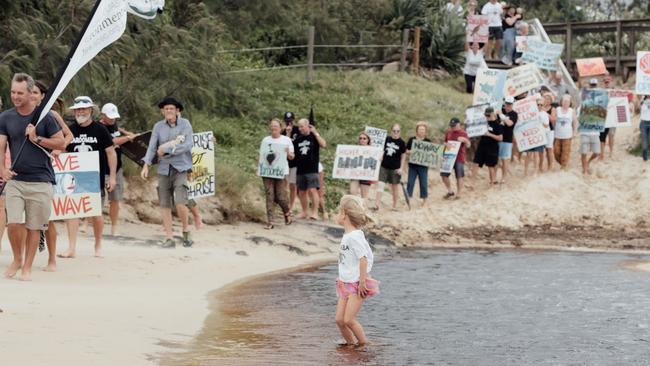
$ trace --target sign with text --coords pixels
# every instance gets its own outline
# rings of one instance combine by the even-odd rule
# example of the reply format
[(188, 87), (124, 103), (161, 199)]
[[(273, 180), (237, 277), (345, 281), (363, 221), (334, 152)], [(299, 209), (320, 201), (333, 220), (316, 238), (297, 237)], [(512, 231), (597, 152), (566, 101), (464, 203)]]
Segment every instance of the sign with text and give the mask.
[(99, 168), (99, 155), (97, 151), (78, 153), (63, 153), (53, 159), (52, 163), (54, 170), (56, 183), (54, 190), (50, 220), (59, 220), (88, 217), (101, 216), (102, 212)]
[(609, 103), (609, 91), (605, 89), (581, 89), (581, 110), (579, 116), (579, 132), (604, 132), (607, 114), (607, 110)]
[(261, 177), (280, 179), (284, 179), (285, 176), (289, 174), (289, 167), (287, 157), (287, 146), (283, 144), (272, 143), (270, 144), (263, 144), (260, 148), (258, 171), (258, 175)]
[(212, 132), (193, 133), (192, 162), (192, 171), (191, 178), (188, 182), (188, 197), (191, 199), (213, 196), (215, 194), (216, 186), (215, 157), (214, 151), (213, 134)]
[(466, 42), (470, 44), (474, 42), (483, 43), (487, 43), (489, 35), (489, 16), (485, 15), (471, 15), (467, 17), (466, 36)]
[(465, 125), (465, 129), (467, 133), (470, 138), (482, 136), (488, 131), (488, 125), (487, 120), (484, 114), (486, 108), (491, 106), (498, 111), (500, 107), (501, 103), (496, 102), (492, 104), (483, 104), (471, 106), (467, 108), (465, 112), (466, 118)]
[(578, 71), (580, 77), (586, 77), (591, 76), (604, 75), (608, 74), (604, 61), (602, 57), (596, 57), (594, 58), (576, 59), (576, 64)]
[(507, 72), (503, 70), (498, 70), (486, 68), (480, 68), (477, 72), (472, 104), (475, 105), (497, 102), (499, 103), (499, 109), (501, 108), (501, 104), (504, 97), (504, 89), (506, 82)]
[(541, 42), (541, 38), (538, 36), (532, 35), (528, 35), (526, 36), (516, 36), (516, 52), (518, 53), (522, 53), (522, 54), (527, 51), (528, 46), (528, 42), (533, 39), (540, 40)]
[(637, 54), (636, 81), (635, 89), (637, 94), (644, 95), (650, 95), (650, 51), (638, 51)]
[(609, 97), (605, 127), (607, 128), (628, 127), (632, 127), (632, 108), (633, 94), (631, 91), (621, 90), (609, 90), (608, 97)]
[(522, 57), (525, 62), (536, 64), (538, 68), (553, 71), (557, 70), (558, 65), (558, 61), (562, 53), (564, 46), (563, 44), (557, 44), (544, 42), (540, 39), (530, 38), (528, 42), (527, 48)]
[(444, 144), (444, 150), (440, 167), (440, 173), (450, 173), (453, 171), (454, 165), (460, 149), (462, 143), (458, 141), (449, 141)]
[(365, 132), (370, 138), (371, 146), (379, 147), (383, 150), (387, 136), (387, 130), (382, 129), (368, 126), (365, 127)]
[(504, 95), (509, 96), (517, 96), (533, 89), (538, 88), (541, 84), (541, 79), (539, 75), (539, 70), (535, 64), (527, 64), (510, 69), (507, 73)]
[(336, 154), (334, 162), (333, 174), (333, 178), (338, 179), (363, 180), (378, 181), (381, 160), (383, 153), (383, 147), (352, 145), (337, 145)]
[[(143, 158), (145, 157), (147, 149), (151, 136), (151, 131), (147, 131), (147, 132), (140, 134), (131, 141), (125, 143), (120, 146), (121, 152), (131, 160), (141, 166), (143, 165)], [(155, 156), (153, 160), (152, 164), (157, 164), (157, 156)]]
[(409, 163), (412, 164), (426, 166), (430, 168), (438, 168), (443, 157), (444, 145), (413, 139), (410, 152)]
[(537, 101), (536, 97), (528, 97), (515, 102), (513, 109), (518, 113), (518, 120), (514, 128), (514, 136), (516, 140), (518, 150), (522, 152), (537, 147), (547, 145), (547, 140), (546, 131), (543, 127), (539, 117), (539, 111), (537, 105)]

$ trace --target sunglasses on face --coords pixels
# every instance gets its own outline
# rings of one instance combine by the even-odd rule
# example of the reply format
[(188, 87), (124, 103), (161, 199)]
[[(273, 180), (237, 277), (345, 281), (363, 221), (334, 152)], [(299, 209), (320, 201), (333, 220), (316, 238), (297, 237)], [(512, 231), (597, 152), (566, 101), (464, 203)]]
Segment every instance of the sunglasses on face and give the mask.
[(392, 130), (392, 132), (397, 133), (401, 132), (399, 131), (401, 130), (394, 130), (396, 129)]

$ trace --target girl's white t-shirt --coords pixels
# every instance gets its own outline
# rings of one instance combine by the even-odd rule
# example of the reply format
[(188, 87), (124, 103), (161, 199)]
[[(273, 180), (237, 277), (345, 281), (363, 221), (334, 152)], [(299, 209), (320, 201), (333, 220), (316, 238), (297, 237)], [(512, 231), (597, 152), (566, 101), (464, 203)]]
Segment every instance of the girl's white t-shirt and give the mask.
[(562, 139), (568, 139), (573, 137), (573, 109), (569, 108), (566, 113), (563, 112), (563, 108), (559, 107), (556, 110), (557, 116), (557, 120), (555, 126), (555, 138)]
[(650, 121), (650, 98), (644, 100), (641, 104), (641, 110), (640, 115), (641, 113), (640, 119), (643, 121)]
[(367, 273), (370, 273), (373, 263), (373, 254), (362, 230), (355, 230), (354, 231), (344, 234), (340, 244), (339, 255), (339, 262), (338, 266), (339, 272), (339, 280), (346, 282), (358, 282), (360, 277), (360, 260), (363, 256), (367, 258)]
[(466, 51), (466, 62), (463, 70), (464, 74), (472, 76), (476, 76), (479, 68), (488, 68), (484, 58), (483, 52), (479, 50), (476, 54), (471, 50)]

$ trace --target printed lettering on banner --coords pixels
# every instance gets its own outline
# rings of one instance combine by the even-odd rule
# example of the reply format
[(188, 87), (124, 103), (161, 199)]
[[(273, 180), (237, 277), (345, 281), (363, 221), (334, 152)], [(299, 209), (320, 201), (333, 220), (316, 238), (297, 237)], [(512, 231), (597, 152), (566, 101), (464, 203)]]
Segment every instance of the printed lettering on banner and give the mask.
[(633, 92), (622, 90), (609, 90), (609, 98), (607, 110), (607, 115), (605, 124), (605, 128), (632, 127), (632, 113), (631, 109), (633, 97)]
[(77, 153), (63, 153), (53, 159), (52, 163), (55, 174), (56, 183), (54, 190), (50, 220), (59, 220), (88, 217), (101, 216), (102, 212), (99, 167), (99, 155), (97, 151)]
[(541, 37), (534, 35), (530, 35), (526, 36), (516, 36), (516, 52), (518, 53), (522, 53), (522, 54), (526, 51), (528, 46), (528, 42), (533, 39), (540, 40), (541, 42)]
[(489, 33), (489, 15), (471, 15), (467, 17), (466, 35), (466, 41), (471, 44), (472, 42), (485, 43), (488, 41)]
[(506, 80), (507, 72), (504, 70), (498, 70), (486, 68), (480, 68), (477, 72), (472, 104), (475, 105), (497, 102), (499, 103), (499, 110), (504, 97), (504, 88), (506, 84)]
[(409, 161), (412, 164), (426, 166), (430, 168), (438, 168), (443, 157), (444, 145), (442, 144), (436, 144), (429, 142), (413, 139), (412, 143)]
[(482, 136), (488, 131), (488, 123), (486, 118), (484, 114), (485, 110), (488, 106), (492, 106), (496, 111), (500, 110), (501, 106), (501, 102), (495, 102), (491, 104), (487, 103), (468, 107), (465, 112), (466, 118), (465, 125), (465, 129), (467, 133), (470, 138)]
[(579, 76), (582, 77), (604, 75), (608, 74), (604, 61), (603, 57), (596, 57), (594, 58), (576, 59), (576, 64), (578, 71)]
[(558, 62), (564, 48), (564, 44), (557, 44), (544, 42), (540, 39), (535, 39), (533, 38), (528, 40), (528, 46), (522, 57), (524, 62), (537, 64), (536, 65), (541, 69), (553, 71), (557, 70)]
[(605, 89), (581, 89), (581, 110), (579, 116), (579, 132), (604, 132), (607, 115), (607, 110), (609, 103), (609, 91)]
[(450, 173), (452, 172), (462, 143), (458, 141), (449, 141), (444, 144), (444, 150), (441, 164), (440, 165), (440, 173)]
[(518, 150), (522, 152), (537, 147), (547, 145), (547, 140), (546, 131), (543, 127), (539, 117), (539, 112), (536, 101), (536, 97), (528, 97), (515, 102), (513, 109), (518, 113), (518, 121), (514, 128), (514, 134), (517, 144)]
[(193, 133), (192, 162), (192, 171), (191, 178), (188, 182), (188, 198), (193, 199), (214, 196), (216, 188), (216, 179), (214, 145), (212, 132)]
[(289, 174), (289, 167), (287, 157), (287, 145), (273, 143), (271, 144), (266, 144), (260, 147), (258, 171), (258, 176), (263, 177), (279, 179), (282, 179)]
[(380, 164), (383, 153), (383, 147), (352, 145), (337, 145), (336, 154), (334, 161), (333, 178), (338, 179), (361, 180), (377, 181), (379, 177)]
[(370, 138), (371, 146), (375, 146), (383, 149), (384, 147), (387, 136), (388, 135), (387, 130), (368, 126), (365, 127), (365, 132)]
[(538, 67), (534, 64), (528, 64), (520, 66), (511, 69), (507, 72), (507, 76), (505, 84), (505, 96), (516, 96), (539, 87), (541, 83), (540, 75)]
[(636, 81), (635, 90), (637, 94), (644, 95), (650, 95), (650, 51), (638, 51), (637, 54)]

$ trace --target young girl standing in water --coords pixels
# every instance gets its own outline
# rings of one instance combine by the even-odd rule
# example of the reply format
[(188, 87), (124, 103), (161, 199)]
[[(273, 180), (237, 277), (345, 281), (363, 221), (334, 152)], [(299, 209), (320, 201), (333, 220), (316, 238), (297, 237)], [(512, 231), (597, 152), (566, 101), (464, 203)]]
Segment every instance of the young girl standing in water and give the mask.
[(344, 232), (339, 251), (339, 275), (337, 281), (337, 293), (339, 298), (336, 311), (336, 323), (345, 341), (339, 346), (363, 346), (368, 343), (362, 326), (355, 318), (361, 307), (364, 300), (378, 293), (378, 282), (369, 276), (373, 263), (373, 254), (361, 228), (370, 221), (363, 204), (363, 200), (359, 197), (351, 195), (346, 195), (341, 198), (336, 222), (344, 227)]

